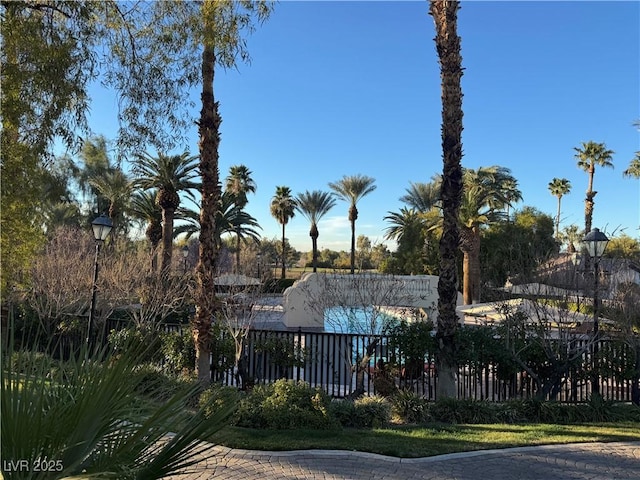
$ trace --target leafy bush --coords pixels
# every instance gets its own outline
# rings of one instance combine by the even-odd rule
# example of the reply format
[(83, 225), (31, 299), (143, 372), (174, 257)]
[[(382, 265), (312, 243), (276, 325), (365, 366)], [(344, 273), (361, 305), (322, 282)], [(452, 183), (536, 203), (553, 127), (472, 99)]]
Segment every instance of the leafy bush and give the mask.
[(453, 424), (463, 423), (470, 424), (495, 423), (497, 419), (496, 411), (490, 402), (466, 399), (457, 400), (453, 399), (443, 399), (435, 402), (431, 407), (429, 412), (431, 417), (434, 421)]
[(203, 410), (205, 417), (209, 418), (213, 416), (228, 404), (232, 404), (237, 405), (242, 395), (236, 388), (224, 386), (218, 384), (214, 384), (201, 393), (198, 401), (199, 407)]
[(164, 332), (160, 334), (160, 349), (164, 362), (164, 366), (167, 371), (176, 374), (193, 369), (195, 365), (196, 352), (190, 329), (186, 328), (181, 331)]
[(142, 327), (131, 326), (126, 328), (118, 330), (111, 330), (108, 336), (108, 343), (113, 348), (116, 353), (121, 354), (127, 351), (132, 350), (136, 352), (134, 356), (140, 364), (160, 361), (158, 352), (160, 345), (157, 333), (148, 328)]
[(194, 382), (187, 377), (178, 377), (170, 375), (163, 371), (159, 365), (151, 364), (145, 364), (138, 367), (133, 373), (136, 383), (136, 393), (157, 401), (164, 402), (185, 388), (191, 386)]
[(427, 421), (429, 417), (429, 403), (423, 398), (417, 394), (408, 390), (401, 390), (391, 397), (392, 413), (396, 418), (406, 423), (421, 423)]
[(363, 428), (369, 428), (373, 427), (378, 428), (389, 424), (391, 417), (391, 404), (386, 398), (376, 395), (358, 398), (354, 402), (355, 411), (354, 415), (357, 426)]
[(354, 402), (350, 400), (336, 399), (331, 401), (328, 410), (331, 417), (335, 419), (341, 426), (351, 428), (360, 428), (363, 426), (358, 424), (358, 419), (356, 415), (356, 408)]
[(312, 388), (304, 382), (299, 382), (281, 379), (270, 385), (256, 386), (249, 395), (242, 400), (236, 413), (235, 424), (243, 427), (281, 429), (300, 428), (311, 428), (324, 429), (334, 427), (335, 422), (328, 413), (330, 398), (319, 388)]

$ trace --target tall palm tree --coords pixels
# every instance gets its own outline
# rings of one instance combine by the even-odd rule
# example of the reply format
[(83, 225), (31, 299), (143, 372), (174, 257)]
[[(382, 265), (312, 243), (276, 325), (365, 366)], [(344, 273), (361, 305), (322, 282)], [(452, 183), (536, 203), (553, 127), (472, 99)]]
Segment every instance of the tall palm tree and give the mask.
[(141, 191), (134, 194), (131, 201), (131, 209), (133, 216), (147, 223), (148, 223), (145, 233), (151, 248), (151, 272), (157, 272), (157, 251), (162, 238), (163, 229), (162, 224), (162, 210), (156, 202), (157, 194), (157, 189)]
[(367, 176), (358, 174), (359, 175), (345, 176), (340, 180), (336, 182), (330, 182), (329, 186), (339, 198), (350, 203), (348, 216), (351, 226), (351, 255), (350, 264), (351, 274), (355, 273), (355, 254), (356, 246), (355, 223), (358, 217), (358, 211), (356, 205), (359, 200), (376, 189), (376, 185), (374, 185), (375, 179)]
[(103, 173), (101, 176), (90, 177), (89, 182), (102, 197), (106, 198), (109, 202), (108, 214), (112, 221), (114, 226), (114, 231), (125, 230), (124, 220), (124, 216), (127, 212), (134, 187), (134, 183), (129, 178), (120, 168), (115, 168)]
[(316, 190), (311, 192), (306, 191), (297, 195), (295, 201), (295, 209), (311, 222), (310, 230), (309, 234), (312, 240), (312, 260), (313, 272), (317, 272), (317, 259), (318, 255), (317, 240), (319, 236), (318, 223), (323, 216), (332, 208), (335, 206), (335, 200), (330, 193)]
[(612, 157), (615, 152), (606, 148), (606, 144), (590, 141), (581, 143), (581, 147), (573, 147), (576, 152), (575, 156), (578, 160), (577, 166), (588, 173), (589, 177), (588, 187), (586, 192), (585, 205), (585, 233), (590, 232), (592, 227), (592, 221), (594, 206), (594, 201), (597, 191), (593, 191), (593, 183), (596, 165), (603, 167), (609, 167), (613, 168)]
[(571, 184), (569, 180), (565, 178), (559, 179), (561, 178), (554, 177), (548, 185), (548, 187), (552, 195), (557, 197), (558, 200), (557, 205), (557, 211), (555, 225), (555, 237), (558, 238), (559, 236), (559, 227), (561, 211), (561, 201), (562, 197), (570, 192), (571, 188)]
[(623, 176), (638, 179), (640, 179), (640, 152), (635, 152), (635, 157), (631, 161), (628, 168), (623, 172)]
[(180, 193), (184, 192), (189, 198), (194, 198), (193, 190), (198, 188), (199, 184), (196, 180), (198, 166), (197, 157), (191, 156), (186, 152), (181, 155), (165, 155), (160, 153), (155, 157), (145, 153), (138, 156), (133, 169), (139, 178), (137, 182), (138, 186), (144, 189), (157, 189), (156, 202), (162, 210), (162, 224), (163, 228), (162, 239), (162, 255), (161, 270), (162, 274), (167, 274), (171, 265), (173, 245), (173, 228), (175, 211), (180, 205)]
[(286, 279), (286, 246), (285, 227), (289, 220), (295, 216), (295, 201), (291, 193), (291, 188), (284, 186), (277, 186), (275, 194), (272, 199), (270, 206), (271, 215), (282, 225), (282, 261), (281, 278)]
[(438, 313), (437, 330), (438, 350), (436, 354), (436, 361), (439, 377), (436, 394), (438, 398), (456, 397), (456, 360), (454, 335), (458, 324), (456, 309), (458, 280), (457, 276), (456, 255), (459, 243), (458, 216), (463, 186), (461, 161), (462, 157), (462, 101), (461, 78), (463, 74), (460, 41), (457, 31), (457, 12), (460, 7), (459, 2), (447, 0), (431, 0), (429, 12), (434, 19), (436, 35), (435, 40), (440, 66), (441, 78), (442, 118), (443, 181), (440, 195), (443, 211), (443, 231), (440, 243), (440, 274), (438, 284)]
[(512, 201), (519, 201), (522, 196), (515, 179), (508, 168), (496, 166), (478, 168), (477, 170), (464, 169), (463, 176), (463, 193), (459, 210), (460, 232), (460, 248), (463, 253), (463, 300), (466, 305), (480, 301), (480, 250), (481, 226), (497, 222), (506, 219), (505, 207)]
[[(256, 185), (251, 176), (252, 172), (244, 165), (231, 166), (229, 174), (226, 179), (226, 190), (231, 194), (235, 204), (241, 211), (248, 204), (247, 193), (255, 193), (256, 189)], [(240, 232), (237, 232), (236, 241), (236, 272), (239, 273), (240, 269), (240, 241), (241, 239)]]

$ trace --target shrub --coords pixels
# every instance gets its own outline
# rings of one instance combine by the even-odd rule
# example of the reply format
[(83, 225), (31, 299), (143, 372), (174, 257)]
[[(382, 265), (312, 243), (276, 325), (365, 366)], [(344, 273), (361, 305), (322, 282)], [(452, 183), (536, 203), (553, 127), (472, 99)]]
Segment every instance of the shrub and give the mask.
[(249, 395), (241, 401), (236, 414), (235, 424), (239, 426), (255, 428), (288, 429), (295, 428), (309, 428), (324, 429), (334, 427), (335, 422), (328, 413), (328, 406), (331, 398), (319, 388), (312, 388), (304, 382), (299, 382), (281, 379), (269, 385), (255, 387)]
[(376, 395), (358, 398), (354, 402), (355, 412), (354, 416), (359, 428), (369, 428), (373, 427), (378, 428), (387, 425), (391, 419), (391, 404), (386, 398)]
[(126, 328), (118, 330), (111, 330), (108, 336), (108, 343), (118, 355), (131, 350), (137, 352), (133, 357), (141, 364), (159, 361), (160, 359), (158, 352), (160, 345), (157, 334), (148, 328), (142, 327), (131, 326)]
[(236, 388), (214, 384), (202, 392), (199, 397), (198, 404), (203, 411), (206, 418), (212, 417), (227, 405), (232, 404), (237, 405), (242, 395)]
[(433, 420), (440, 422), (455, 424), (461, 423), (468, 424), (495, 423), (497, 420), (496, 410), (489, 402), (466, 399), (457, 400), (453, 399), (443, 399), (435, 402), (430, 409), (430, 414)]
[(429, 416), (429, 405), (427, 401), (417, 394), (408, 390), (401, 390), (391, 397), (392, 411), (393, 415), (402, 422), (409, 423), (421, 423), (427, 421)]
[(196, 355), (194, 343), (189, 328), (185, 328), (181, 331), (173, 331), (160, 334), (160, 348), (164, 363), (165, 369), (170, 372), (177, 374), (194, 368)]
[(183, 389), (189, 387), (194, 383), (187, 378), (181, 378), (166, 374), (160, 366), (152, 364), (147, 364), (139, 366), (134, 373), (136, 383), (136, 393), (158, 401), (163, 402), (175, 395)]
[(359, 428), (362, 426), (357, 423), (356, 408), (354, 402), (350, 400), (334, 399), (330, 404), (328, 409), (330, 416), (336, 420), (342, 427)]

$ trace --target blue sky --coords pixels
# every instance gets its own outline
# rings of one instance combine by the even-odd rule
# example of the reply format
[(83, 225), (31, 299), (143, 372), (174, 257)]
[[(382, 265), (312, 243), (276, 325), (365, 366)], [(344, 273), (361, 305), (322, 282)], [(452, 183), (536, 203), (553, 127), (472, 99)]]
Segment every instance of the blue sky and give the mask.
[[(440, 77), (434, 43), (434, 28), (426, 1), (398, 2), (282, 2), (278, 3), (271, 18), (248, 38), (252, 64), (217, 73), (215, 88), (222, 112), (220, 171), (224, 179), (231, 165), (244, 164), (251, 170), (258, 187), (255, 195), (250, 195), (247, 210), (261, 222), (263, 238), (280, 237), (280, 226), (268, 211), (277, 184), (289, 186), (294, 193), (315, 189), (328, 190), (328, 184), (346, 175), (363, 174), (376, 178), (377, 190), (360, 200), (356, 234), (366, 234), (374, 243), (382, 241), (385, 228), (384, 215), (403, 206), (399, 199), (412, 182), (425, 182), (441, 171), (440, 118)], [(631, 124), (640, 118), (640, 2), (463, 2), (457, 28), (462, 39), (464, 112), (463, 167), (498, 165), (512, 169), (524, 197), (516, 208), (528, 205), (555, 216), (557, 201), (546, 187), (553, 177), (569, 178), (573, 191), (562, 199), (561, 227), (573, 223), (584, 228), (584, 195), (589, 177), (577, 167), (573, 148), (585, 141), (605, 142), (614, 153), (614, 169), (596, 169), (594, 189), (598, 191), (592, 225), (608, 232), (621, 231), (638, 238), (640, 221), (640, 181), (621, 177), (639, 146), (639, 131)], [(350, 236), (346, 202), (339, 201), (319, 225), (319, 247), (348, 251)], [(103, 93), (95, 95), (93, 129), (113, 139), (117, 112), (108, 113), (115, 100)], [(297, 250), (310, 251), (309, 223), (299, 214), (287, 224), (287, 237)], [(197, 154), (196, 127), (185, 149)]]

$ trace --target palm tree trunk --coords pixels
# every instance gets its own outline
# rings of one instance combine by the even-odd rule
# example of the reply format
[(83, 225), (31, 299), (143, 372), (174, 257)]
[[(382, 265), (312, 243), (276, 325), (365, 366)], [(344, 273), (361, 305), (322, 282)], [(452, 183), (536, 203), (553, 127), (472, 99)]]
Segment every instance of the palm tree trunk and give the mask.
[(237, 226), (236, 235), (236, 273), (240, 275), (240, 253), (241, 239), (240, 234), (241, 226), (239, 225)]
[(317, 260), (318, 256), (317, 241), (318, 236), (317, 228), (312, 228), (310, 235), (312, 239), (312, 270), (315, 274), (317, 271)]
[(174, 211), (173, 209), (165, 208), (162, 212), (163, 217), (162, 226), (162, 240), (163, 246), (162, 251), (161, 274), (164, 275), (169, 275), (172, 260), (173, 238), (173, 225)]
[(456, 378), (457, 367), (454, 336), (458, 323), (456, 311), (457, 297), (457, 276), (456, 255), (459, 245), (458, 217), (463, 185), (461, 164), (462, 154), (462, 94), (461, 90), (462, 62), (460, 54), (460, 39), (457, 33), (457, 12), (459, 5), (458, 1), (440, 0), (431, 0), (430, 5), (430, 13), (434, 18), (436, 33), (435, 41), (439, 59), (441, 72), (443, 174), (441, 192), (441, 197), (443, 208), (443, 231), (440, 241), (440, 274), (438, 284), (438, 305), (436, 366), (439, 375), (436, 390), (437, 398), (453, 398), (457, 397)]
[(559, 194), (558, 198), (557, 211), (555, 226), (555, 237), (558, 238), (559, 234), (559, 227), (561, 211), (561, 197)]
[(460, 232), (460, 248), (463, 253), (463, 304), (468, 305), (474, 303), (478, 303), (480, 299), (479, 284), (480, 286), (480, 232), (478, 226), (469, 228), (463, 227)]
[[(196, 352), (196, 372), (198, 380), (207, 384), (211, 377), (210, 358), (211, 332), (212, 322), (219, 307), (214, 282), (218, 252), (218, 241), (219, 233), (216, 229), (215, 218), (219, 203), (220, 194), (218, 149), (220, 140), (219, 131), (221, 120), (214, 96), (214, 67), (216, 59), (213, 47), (205, 43), (202, 58), (203, 87), (201, 96), (202, 102), (202, 109), (200, 113), (199, 132), (200, 171), (202, 176), (201, 195), (199, 259), (196, 269), (196, 287), (195, 294), (196, 310), (192, 328)], [(205, 24), (205, 31), (214, 27)]]
[(595, 170), (593, 163), (588, 170), (589, 178), (588, 188), (586, 192), (585, 205), (585, 234), (589, 233), (592, 228), (592, 219), (594, 207), (594, 198), (598, 192), (593, 192), (593, 181)]
[(351, 223), (351, 248), (350, 269), (350, 273), (353, 275), (355, 272), (355, 221), (354, 219)]
[(282, 261), (281, 278), (284, 279), (286, 278), (286, 246), (285, 227), (285, 223), (283, 223), (282, 226)]
[(356, 206), (352, 205), (349, 212), (349, 218), (351, 225), (351, 244), (350, 273), (353, 275), (355, 272), (355, 249), (356, 245), (355, 228), (355, 224), (358, 214)]

